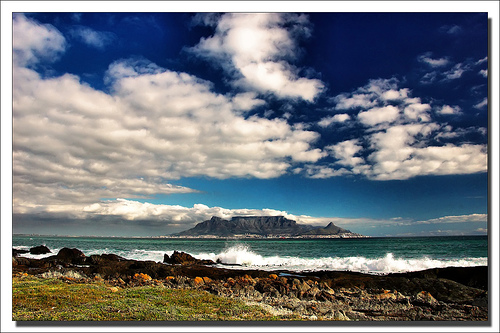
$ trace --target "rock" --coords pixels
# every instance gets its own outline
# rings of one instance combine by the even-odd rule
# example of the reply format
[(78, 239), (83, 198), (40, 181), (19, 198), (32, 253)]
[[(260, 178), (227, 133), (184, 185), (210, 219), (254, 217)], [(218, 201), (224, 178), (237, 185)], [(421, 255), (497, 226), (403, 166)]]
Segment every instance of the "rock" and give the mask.
[(199, 277), (195, 277), (193, 281), (195, 285), (199, 285), (204, 284), (204, 282), (203, 278)]
[(113, 263), (113, 262), (117, 262), (126, 261), (127, 259), (122, 257), (115, 254), (102, 254), (100, 255), (91, 255), (89, 258), (88, 256), (86, 262), (90, 264), (97, 265), (109, 265)]
[(422, 291), (415, 296), (415, 300), (418, 302), (421, 302), (425, 304), (433, 305), (438, 303), (438, 302), (430, 293), (425, 291)]
[(109, 290), (114, 293), (114, 292), (118, 292), (119, 289), (116, 287), (110, 287)]
[(210, 260), (203, 260), (197, 259), (190, 255), (184, 252), (182, 252), (174, 251), (174, 252), (171, 257), (166, 254), (164, 254), (164, 258), (163, 262), (169, 264), (190, 265), (194, 264), (207, 265), (215, 265), (215, 262), (214, 262)]
[(47, 247), (43, 245), (39, 245), (41, 246), (32, 247), (29, 252), (30, 252), (30, 254), (38, 255), (43, 254), (51, 253), (50, 249)]
[(350, 321), (350, 318), (347, 316), (345, 314), (342, 310), (337, 310), (339, 311), (335, 311), (333, 318), (333, 320), (340, 321)]
[(42, 273), (40, 276), (44, 278), (59, 278), (63, 276), (63, 274), (61, 272), (57, 271), (49, 271)]
[(472, 305), (474, 306), (483, 307), (488, 307), (488, 293), (486, 292), (481, 295), (477, 297), (472, 301)]
[(12, 255), (13, 257), (17, 257), (20, 254), (24, 254), (29, 253), (29, 250), (17, 249), (13, 248), (12, 251)]
[(63, 276), (69, 278), (77, 280), (84, 279), (87, 277), (78, 272), (73, 270), (68, 270), (70, 271), (66, 271)]
[(152, 280), (151, 276), (147, 275), (149, 274), (140, 273), (136, 273), (134, 276), (135, 281), (136, 280), (143, 281), (147, 281)]
[(28, 266), (29, 266), (31, 262), (30, 261), (28, 258), (18, 257), (12, 257), (12, 262), (13, 266), (21, 265)]
[(164, 263), (173, 264), (179, 264), (184, 265), (193, 263), (197, 260), (195, 258), (188, 254), (187, 253), (174, 251), (174, 253), (169, 257), (166, 253), (164, 256)]
[(76, 264), (77, 263), (82, 263), (85, 256), (83, 252), (75, 248), (62, 248), (58, 253), (56, 256), (56, 259), (63, 262)]

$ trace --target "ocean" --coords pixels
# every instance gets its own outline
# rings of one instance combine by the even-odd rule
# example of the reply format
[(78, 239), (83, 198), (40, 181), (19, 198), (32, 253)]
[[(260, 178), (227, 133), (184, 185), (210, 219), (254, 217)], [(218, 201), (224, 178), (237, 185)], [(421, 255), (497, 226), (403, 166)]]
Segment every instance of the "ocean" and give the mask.
[(53, 253), (45, 255), (23, 255), (28, 257), (39, 258), (55, 254), (63, 247), (76, 248), (88, 256), (94, 254), (113, 253), (129, 259), (163, 261), (164, 254), (170, 255), (175, 251), (186, 252), (199, 259), (209, 259), (222, 262), (225, 268), (246, 269), (306, 271), (328, 270), (343, 271), (353, 271), (378, 274), (400, 272), (417, 271), (432, 268), (456, 266), (461, 267), (488, 265), (488, 236), (409, 237), (393, 238), (325, 239), (189, 239), (143, 238), (93, 237), (76, 237), (25, 235), (14, 235), (12, 239), (14, 248), (25, 249), (40, 245), (46, 245)]

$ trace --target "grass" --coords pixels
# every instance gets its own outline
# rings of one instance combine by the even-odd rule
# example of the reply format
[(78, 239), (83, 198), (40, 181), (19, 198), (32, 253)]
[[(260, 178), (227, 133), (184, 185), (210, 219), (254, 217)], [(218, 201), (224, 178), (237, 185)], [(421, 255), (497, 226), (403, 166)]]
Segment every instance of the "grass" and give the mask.
[(300, 320), (299, 316), (273, 316), (258, 306), (250, 306), (240, 301), (216, 296), (204, 291), (177, 289), (172, 289), (156, 286), (148, 286), (120, 289), (114, 291), (103, 283), (67, 283), (57, 279), (44, 279), (28, 276), (13, 278), (13, 321), (204, 321), (273, 320)]

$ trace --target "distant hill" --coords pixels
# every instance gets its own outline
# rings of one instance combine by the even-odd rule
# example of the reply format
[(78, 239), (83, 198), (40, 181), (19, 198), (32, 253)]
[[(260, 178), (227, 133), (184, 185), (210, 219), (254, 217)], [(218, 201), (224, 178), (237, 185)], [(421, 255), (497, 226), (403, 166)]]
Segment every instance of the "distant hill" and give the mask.
[(229, 237), (237, 235), (256, 236), (266, 237), (270, 236), (285, 237), (304, 237), (327, 236), (350, 237), (364, 237), (361, 235), (352, 233), (351, 231), (338, 227), (331, 223), (324, 227), (316, 227), (308, 225), (298, 224), (296, 221), (288, 219), (282, 216), (238, 216), (227, 220), (214, 216), (209, 220), (203, 221), (190, 229), (179, 233), (173, 234), (170, 236), (193, 237), (205, 236), (224, 237)]
[(330, 222), (327, 226), (323, 228), (319, 227), (305, 233), (302, 235), (336, 235), (347, 234), (351, 234), (353, 233), (349, 230), (341, 228), (333, 224), (333, 222)]

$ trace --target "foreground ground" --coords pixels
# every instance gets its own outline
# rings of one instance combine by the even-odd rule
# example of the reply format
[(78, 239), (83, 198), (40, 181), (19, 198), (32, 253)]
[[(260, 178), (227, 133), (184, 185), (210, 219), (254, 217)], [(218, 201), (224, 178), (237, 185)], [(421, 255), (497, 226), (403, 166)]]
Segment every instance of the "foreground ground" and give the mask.
[(128, 288), (119, 288), (110, 286), (103, 282), (79, 283), (68, 279), (40, 278), (21, 274), (13, 277), (13, 320), (18, 321), (124, 321), (128, 320), (141, 321), (187, 321), (220, 320), (224, 321), (243, 320), (298, 320), (300, 316), (275, 316), (258, 306), (250, 306), (240, 301), (213, 295), (208, 292), (182, 289), (168, 289), (163, 286), (153, 285)]
[(163, 263), (130, 260), (113, 255), (94, 255), (87, 257), (76, 249), (63, 249), (56, 255), (42, 259), (30, 259), (19, 257), (13, 253), (13, 320), (19, 321), (32, 320), (148, 320), (191, 321), (212, 320), (217, 321), (294, 320), (391, 321), (488, 321), (488, 267), (432, 269), (427, 271), (379, 276), (350, 272), (306, 272), (298, 273), (282, 271), (270, 272), (254, 270), (235, 270), (213, 267), (213, 263), (199, 261), (186, 254), (178, 253), (171, 257), (166, 256)]

